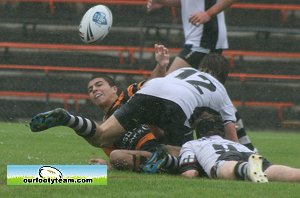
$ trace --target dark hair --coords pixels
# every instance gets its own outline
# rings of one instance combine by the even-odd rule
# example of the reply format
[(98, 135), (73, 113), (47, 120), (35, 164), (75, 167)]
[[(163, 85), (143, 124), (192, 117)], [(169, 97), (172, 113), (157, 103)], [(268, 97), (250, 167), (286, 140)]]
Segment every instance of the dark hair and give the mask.
[(223, 138), (225, 136), (223, 120), (220, 114), (216, 111), (210, 108), (206, 107), (196, 107), (194, 111), (190, 119), (189, 118), (190, 125), (194, 128), (196, 132), (197, 138), (206, 137), (214, 135), (219, 135)]
[(222, 84), (225, 84), (226, 81), (228, 76), (229, 70), (229, 63), (225, 57), (217, 53), (211, 53), (206, 55), (205, 55), (199, 65), (199, 70), (204, 72), (209, 73), (219, 80)]
[(101, 78), (105, 80), (110, 86), (117, 86), (117, 85), (113, 78), (107, 75), (103, 74), (96, 74), (94, 75), (90, 78), (88, 82), (89, 82), (94, 79), (97, 78)]

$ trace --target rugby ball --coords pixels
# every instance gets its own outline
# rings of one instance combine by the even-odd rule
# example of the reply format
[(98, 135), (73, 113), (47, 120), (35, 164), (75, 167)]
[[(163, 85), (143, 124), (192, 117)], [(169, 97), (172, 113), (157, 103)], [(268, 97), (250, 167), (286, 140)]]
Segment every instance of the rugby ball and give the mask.
[(95, 42), (95, 41), (104, 39), (109, 32), (113, 22), (113, 18), (112, 14), (110, 10), (107, 6), (103, 5), (96, 5), (88, 10), (84, 15), (81, 20), (79, 27), (79, 35), (82, 41), (86, 43), (90, 43)]

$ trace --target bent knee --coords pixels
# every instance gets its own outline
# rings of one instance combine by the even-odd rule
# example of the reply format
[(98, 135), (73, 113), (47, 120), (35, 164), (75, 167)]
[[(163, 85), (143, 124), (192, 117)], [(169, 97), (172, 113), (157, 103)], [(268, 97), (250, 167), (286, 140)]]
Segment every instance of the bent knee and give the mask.
[(199, 176), (199, 172), (196, 170), (190, 170), (186, 171), (180, 174), (185, 177), (190, 178), (198, 177)]

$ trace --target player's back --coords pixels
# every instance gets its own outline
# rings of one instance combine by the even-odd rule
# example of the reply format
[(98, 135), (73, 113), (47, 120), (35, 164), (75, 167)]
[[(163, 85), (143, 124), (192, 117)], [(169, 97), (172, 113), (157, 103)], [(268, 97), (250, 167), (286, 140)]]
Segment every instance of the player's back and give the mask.
[(183, 110), (187, 116), (189, 118), (196, 106), (197, 108), (202, 106), (209, 107), (221, 113), (224, 120), (235, 120), (234, 112), (234, 108), (229, 98), (226, 90), (222, 84), (215, 78), (209, 74), (202, 72), (192, 68), (183, 68), (175, 71), (162, 78), (156, 78), (149, 81), (144, 84), (142, 88), (138, 93), (154, 96), (172, 101), (178, 104)]
[(185, 152), (192, 152), (192, 154), (196, 155), (196, 157), (198, 161), (208, 175), (210, 176), (210, 172), (211, 168), (215, 165), (215, 163), (223, 153), (234, 151), (232, 152), (240, 152), (251, 153), (253, 152), (243, 145), (229, 140), (227, 140), (217, 135), (212, 136), (200, 138), (200, 139), (190, 141), (184, 144), (181, 149), (180, 154), (181, 155), (186, 155)]

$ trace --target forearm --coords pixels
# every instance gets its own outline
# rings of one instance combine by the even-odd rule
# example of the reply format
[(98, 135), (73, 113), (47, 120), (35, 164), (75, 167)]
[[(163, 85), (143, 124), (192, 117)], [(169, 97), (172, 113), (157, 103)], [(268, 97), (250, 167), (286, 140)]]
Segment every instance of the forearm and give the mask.
[(236, 123), (231, 122), (227, 123), (224, 127), (225, 131), (225, 138), (232, 141), (237, 142), (239, 142), (236, 131), (235, 124)]
[(231, 6), (234, 2), (239, 1), (237, 0), (221, 0), (216, 3), (216, 4), (206, 11), (206, 12), (210, 17), (214, 17), (215, 16), (227, 8)]
[(157, 63), (151, 74), (150, 78), (163, 77), (166, 75), (167, 68), (170, 60), (170, 57), (168, 49), (163, 45), (157, 44), (154, 45), (155, 55), (155, 59)]
[(163, 77), (166, 75), (167, 67), (168, 66), (160, 65), (159, 62), (151, 73), (150, 78)]

